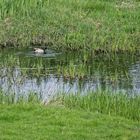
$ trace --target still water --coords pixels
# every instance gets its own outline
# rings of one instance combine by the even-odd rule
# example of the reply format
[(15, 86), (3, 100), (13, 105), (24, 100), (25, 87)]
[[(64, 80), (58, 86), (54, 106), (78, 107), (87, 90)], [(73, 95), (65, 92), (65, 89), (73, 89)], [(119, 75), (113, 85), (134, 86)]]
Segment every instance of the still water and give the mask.
[(105, 54), (101, 53), (97, 54), (90, 52), (58, 52), (51, 50), (47, 50), (45, 54), (35, 54), (31, 48), (23, 50), (10, 48), (8, 49), (0, 49), (0, 89), (6, 93), (13, 92), (17, 97), (21, 95), (27, 96), (29, 92), (35, 92), (45, 100), (54, 95), (58, 93), (75, 93), (79, 92), (84, 95), (90, 91), (95, 91), (99, 89), (109, 89), (113, 91), (121, 91), (126, 92), (129, 94), (140, 94), (140, 55), (138, 54), (123, 53), (119, 54)]

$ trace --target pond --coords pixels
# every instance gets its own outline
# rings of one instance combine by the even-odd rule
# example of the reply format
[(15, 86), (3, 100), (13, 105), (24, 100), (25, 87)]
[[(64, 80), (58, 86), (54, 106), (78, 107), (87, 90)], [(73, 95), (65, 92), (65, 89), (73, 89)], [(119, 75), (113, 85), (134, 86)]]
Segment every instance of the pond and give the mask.
[(51, 95), (51, 97), (58, 93), (77, 93), (86, 94), (93, 91), (99, 90), (104, 90), (108, 89), (112, 91), (112, 92), (117, 91), (125, 92), (129, 94), (139, 94), (140, 90), (140, 55), (138, 54), (125, 53), (115, 54), (106, 54), (100, 53), (96, 54), (92, 52), (57, 52), (53, 50), (49, 50), (44, 54), (35, 54), (32, 50), (32, 48), (24, 49), (18, 49), (9, 48), (5, 49), (0, 49), (0, 89), (7, 94), (11, 92), (15, 94), (17, 98), (22, 95), (27, 96), (31, 92), (37, 93), (42, 99), (47, 100)]

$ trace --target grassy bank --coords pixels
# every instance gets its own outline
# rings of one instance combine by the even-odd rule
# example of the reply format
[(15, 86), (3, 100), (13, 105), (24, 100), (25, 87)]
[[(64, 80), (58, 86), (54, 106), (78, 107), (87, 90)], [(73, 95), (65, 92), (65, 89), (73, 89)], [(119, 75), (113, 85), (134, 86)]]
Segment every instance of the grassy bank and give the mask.
[(67, 108), (60, 106), (53, 106), (51, 105), (47, 106), (43, 106), (35, 104), (18, 104), (16, 105), (0, 105), (0, 139), (13, 140), (18, 139), (16, 140), (25, 139), (39, 139), (56, 140), (54, 139), (63, 140), (67, 140), (65, 139), (72, 140), (94, 140), (92, 139), (101, 140), (136, 140), (140, 139), (140, 124), (129, 120), (118, 117), (113, 117), (105, 115), (98, 113), (93, 113), (86, 111), (80, 111)]
[(91, 140), (95, 139), (98, 140), (138, 140), (140, 137), (140, 111), (139, 107), (140, 101), (139, 95), (138, 97), (130, 97), (123, 94), (112, 94), (108, 92), (104, 92), (90, 93), (84, 96), (79, 94), (80, 95), (65, 95), (61, 94), (54, 98), (49, 103), (41, 102), (42, 99), (34, 93), (30, 93), (28, 97), (20, 96), (15, 98), (15, 94), (8, 94), (1, 91), (0, 96), (0, 139), (8, 139), (12, 140), (17, 139), (45, 139), (52, 140), (58, 139), (63, 140), (67, 139), (78, 140), (82, 140), (86, 139)]
[(42, 96), (40, 95), (32, 92), (25, 95), (21, 95), (19, 96), (11, 93), (7, 94), (7, 93), (0, 92), (0, 104), (6, 105), (19, 104), (17, 103), (23, 104), (30, 103), (34, 104), (39, 103), (47, 105), (49, 104), (60, 105), (64, 106), (68, 108), (81, 110), (86, 111), (95, 112), (104, 114), (112, 116), (118, 116), (123, 117), (127, 119), (138, 121), (140, 121), (140, 107), (139, 109), (140, 101), (140, 96), (136, 96), (135, 94), (134, 98), (132, 94), (130, 98), (130, 96), (121, 92), (122, 93), (114, 93), (107, 91), (95, 91), (97, 92), (87, 93), (87, 95), (76, 94), (78, 95), (70, 94), (61, 94), (57, 96), (56, 95), (50, 99), (44, 100)]
[(130, 1), (126, 0), (122, 1), (114, 0), (109, 1), (97, 0), (85, 0), (55, 0), (51, 1), (47, 0), (22, 0), (22, 2), (18, 0), (13, 0), (9, 1), (1, 0), (0, 3), (0, 42), (1, 46), (20, 46), (41, 45), (45, 44), (56, 49), (70, 50), (87, 49), (103, 51), (116, 51), (125, 50), (134, 51), (139, 49), (140, 39), (140, 2), (137, 0)]

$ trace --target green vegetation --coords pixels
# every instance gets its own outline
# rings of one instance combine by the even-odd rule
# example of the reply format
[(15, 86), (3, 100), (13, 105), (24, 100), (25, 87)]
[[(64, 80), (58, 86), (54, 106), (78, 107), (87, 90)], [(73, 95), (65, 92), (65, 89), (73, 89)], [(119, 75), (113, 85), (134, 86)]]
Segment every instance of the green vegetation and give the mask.
[(32, 93), (32, 92), (25, 95), (18, 96), (9, 92), (7, 96), (7, 94), (1, 91), (0, 94), (0, 104), (5, 104), (10, 105), (19, 103), (21, 104), (32, 103), (34, 104), (43, 102), (41, 103), (46, 104), (58, 104), (63, 105), (68, 108), (82, 110), (87, 111), (100, 113), (105, 114), (112, 116), (122, 116), (122, 117), (137, 121), (140, 121), (140, 107), (139, 109), (140, 101), (140, 96), (129, 96), (125, 93), (114, 93), (107, 91), (98, 91), (90, 93), (87, 93), (87, 95), (83, 95), (79, 94), (76, 95), (72, 94), (59, 94), (48, 101), (41, 101), (43, 100), (41, 96), (38, 95), (40, 94)]
[[(0, 139), (12, 140), (19, 139), (58, 139), (63, 140), (67, 139), (78, 140), (86, 139), (107, 140), (136, 140), (140, 139), (140, 96), (129, 95), (123, 92), (118, 93), (106, 90), (98, 90), (95, 92), (83, 93), (71, 94), (61, 93), (48, 102), (43, 100), (42, 94), (32, 92), (23, 94), (17, 93), (16, 89), (11, 86), (15, 85), (19, 87), (28, 79), (36, 79), (39, 84), (42, 78), (46, 79), (50, 74), (59, 79), (60, 77), (64, 80), (79, 80), (79, 86), (84, 86), (82, 85), (88, 78), (95, 81), (97, 75), (99, 81), (106, 84), (106, 80), (111, 85), (120, 85), (129, 88), (133, 79), (129, 73), (132, 66), (135, 62), (139, 61), (139, 56), (135, 52), (140, 49), (140, 1), (138, 0), (86, 0), (0, 0), (0, 76), (0, 82), (5, 83), (7, 92), (0, 86)], [(25, 52), (26, 47), (35, 46), (42, 46), (47, 45), (49, 48), (61, 50), (62, 54), (59, 56), (55, 56), (51, 59), (45, 57), (37, 57), (32, 52), (32, 57)], [(20, 55), (12, 47), (10, 50), (10, 46), (23, 48)], [(78, 50), (76, 54), (65, 50)], [(110, 52), (105, 54), (101, 52)], [(123, 54), (123, 51), (128, 53)], [(135, 76), (140, 75), (136, 73)]]
[(20, 104), (33, 103), (38, 104), (36, 103), (41, 103), (41, 97), (35, 93), (31, 92), (30, 93), (26, 93), (26, 95), (19, 95), (19, 96), (12, 92), (8, 92), (8, 93), (1, 91), (0, 92), (0, 104), (4, 104), (8, 105), (17, 104), (19, 103)]
[(46, 0), (22, 0), (22, 2), (18, 0), (1, 0), (0, 3), (0, 42), (1, 46), (20, 46), (41, 45), (47, 45), (56, 49), (60, 49), (67, 50), (67, 49), (74, 50), (82, 49), (104, 51), (127, 51), (125, 50), (134, 51), (139, 49), (140, 39), (140, 1), (136, 0), (131, 1), (127, 0), (122, 1), (118, 0), (79, 0), (52, 0), (54, 1)]
[(93, 112), (99, 112), (105, 114), (116, 116), (123, 116), (123, 117), (131, 119), (140, 121), (140, 107), (139, 109), (140, 101), (140, 96), (128, 97), (130, 96), (125, 93), (121, 93), (123, 92), (117, 93), (113, 93), (109, 91), (104, 91), (100, 90), (93, 93), (87, 93), (87, 95), (83, 95), (79, 94), (76, 95), (72, 94), (66, 95), (65, 93), (60, 99), (64, 105), (70, 108), (73, 108), (85, 110)]
[(40, 140), (38, 139), (57, 140), (55, 139), (62, 140), (94, 140), (92, 139), (101, 140), (136, 140), (140, 139), (140, 123), (118, 117), (113, 117), (96, 113), (75, 110), (66, 108), (62, 106), (57, 106), (53, 105), (45, 106), (34, 104), (18, 104), (16, 105), (0, 105), (0, 139), (13, 140), (28, 139), (35, 140), (33, 139)]

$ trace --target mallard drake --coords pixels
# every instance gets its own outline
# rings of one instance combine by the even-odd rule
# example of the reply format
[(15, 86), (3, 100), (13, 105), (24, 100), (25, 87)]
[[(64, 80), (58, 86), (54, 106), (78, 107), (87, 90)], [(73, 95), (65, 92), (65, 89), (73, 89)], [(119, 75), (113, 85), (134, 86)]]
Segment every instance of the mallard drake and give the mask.
[(37, 53), (45, 53), (46, 48), (34, 48), (34, 52)]

